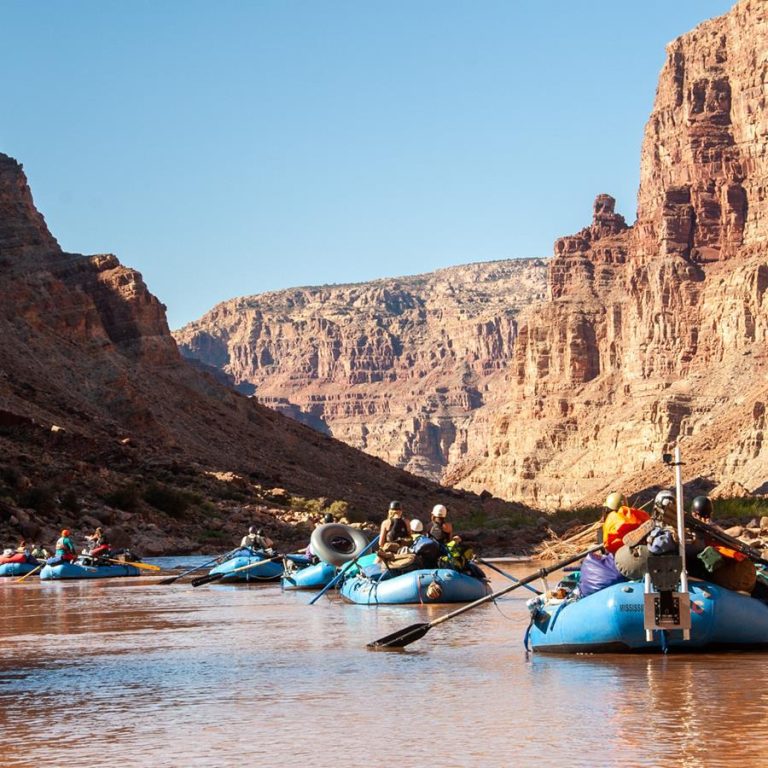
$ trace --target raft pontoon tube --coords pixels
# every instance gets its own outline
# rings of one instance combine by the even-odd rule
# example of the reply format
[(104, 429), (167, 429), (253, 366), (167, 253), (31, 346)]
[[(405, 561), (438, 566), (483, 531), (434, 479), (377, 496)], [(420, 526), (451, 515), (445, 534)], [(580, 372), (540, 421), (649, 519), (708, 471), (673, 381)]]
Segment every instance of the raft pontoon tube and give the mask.
[(735, 592), (705, 581), (690, 580), (688, 587), (691, 613), (690, 639), (685, 640), (681, 630), (653, 630), (653, 640), (646, 640), (644, 583), (640, 580), (617, 583), (581, 598), (541, 602), (539, 597), (529, 602), (532, 618), (525, 643), (535, 651), (553, 653), (649, 652), (768, 649), (768, 605), (743, 593)]
[(312, 590), (321, 589), (329, 584), (337, 573), (337, 568), (329, 563), (323, 562), (302, 565), (294, 560), (289, 560), (285, 567), (285, 572), (281, 581), (283, 590)]
[(486, 596), (491, 590), (487, 581), (449, 568), (418, 569), (400, 573), (393, 571), (386, 571), (377, 578), (361, 572), (344, 580), (341, 587), (341, 596), (348, 602), (367, 605), (435, 604), (465, 602), (470, 602)]
[(132, 565), (115, 563), (87, 565), (78, 559), (77, 561), (63, 562), (59, 561), (53, 564), (49, 561), (40, 572), (40, 580), (58, 580), (91, 579), (140, 576), (141, 570)]

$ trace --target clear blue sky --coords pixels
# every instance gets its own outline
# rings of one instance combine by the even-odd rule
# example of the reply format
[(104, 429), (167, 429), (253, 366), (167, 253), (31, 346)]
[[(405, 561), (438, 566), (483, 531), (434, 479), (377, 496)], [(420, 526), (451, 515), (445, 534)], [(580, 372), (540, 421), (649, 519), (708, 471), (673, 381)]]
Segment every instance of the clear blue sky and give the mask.
[(177, 328), (226, 298), (299, 285), (348, 282), (422, 272), (472, 261), (551, 255), (553, 239), (588, 225), (595, 194), (611, 193), (629, 222), (635, 218), (641, 136), (651, 108), (667, 42), (732, 6), (730, 0), (620, 0), (610, 3), (564, 0), (335, 0), (168, 1), (0, 0), (3, 34), (0, 62), (4, 75), (0, 149), (24, 164), (37, 205), (64, 249), (84, 253), (112, 252), (143, 274), (152, 291), (167, 305), (170, 325)]

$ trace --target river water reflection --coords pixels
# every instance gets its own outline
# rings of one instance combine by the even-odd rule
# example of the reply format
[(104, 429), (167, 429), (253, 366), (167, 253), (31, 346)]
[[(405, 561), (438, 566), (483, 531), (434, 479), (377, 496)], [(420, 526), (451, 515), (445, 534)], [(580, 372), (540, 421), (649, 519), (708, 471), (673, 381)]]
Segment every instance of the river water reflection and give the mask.
[[(148, 579), (39, 583), (32, 578), (18, 585), (0, 579), (3, 619), (0, 635), (0, 763), (2, 767), (121, 765), (129, 768), (296, 764), (329, 767), (501, 766), (756, 766), (768, 764), (768, 694), (764, 685), (765, 654), (681, 656), (527, 656), (521, 644), (528, 618), (524, 589), (439, 626), (403, 652), (370, 652), (365, 643), (416, 622), (435, 618), (452, 607), (361, 607), (326, 598), (309, 607), (310, 593), (283, 593), (277, 585), (225, 586), (160, 585)], [(508, 570), (523, 576), (531, 567), (519, 563)], [(508, 583), (494, 576), (495, 590)]]

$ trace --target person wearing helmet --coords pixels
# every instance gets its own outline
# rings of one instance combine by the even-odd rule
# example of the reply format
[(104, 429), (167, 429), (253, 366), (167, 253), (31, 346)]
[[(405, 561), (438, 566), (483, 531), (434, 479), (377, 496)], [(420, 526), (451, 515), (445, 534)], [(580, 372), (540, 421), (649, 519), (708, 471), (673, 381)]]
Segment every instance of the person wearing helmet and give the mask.
[(379, 549), (391, 553), (396, 552), (400, 548), (411, 544), (411, 538), (409, 526), (407, 522), (403, 517), (403, 510), (401, 502), (397, 501), (392, 501), (389, 506), (387, 517), (381, 522), (379, 537)]
[(62, 529), (60, 538), (57, 541), (55, 547), (55, 557), (63, 561), (72, 561), (76, 559), (76, 549), (73, 541), (70, 537), (71, 533), (69, 529)]
[(441, 550), (440, 544), (430, 536), (424, 533), (424, 525), (419, 519), (412, 519), (410, 526), (412, 532), (413, 542), (409, 550), (416, 555), (416, 567), (429, 569), (438, 567)]
[(442, 504), (437, 504), (432, 508), (430, 526), (428, 530), (428, 535), (441, 544), (446, 545), (453, 536), (453, 527), (451, 523), (446, 521), (447, 511), (446, 507)]
[(650, 519), (649, 515), (641, 509), (636, 509), (629, 506), (623, 496), (617, 492), (612, 492), (606, 499), (604, 506), (604, 516), (602, 528), (602, 542), (607, 553), (613, 554), (624, 545), (623, 537)]
[(693, 499), (691, 507), (691, 514), (698, 519), (703, 521), (709, 523), (712, 517), (713, 511), (713, 507), (712, 502), (708, 496), (698, 496)]
[(611, 492), (608, 495), (603, 505), (600, 520), (599, 519), (600, 526), (597, 531), (597, 543), (603, 543), (604, 539), (604, 524), (607, 517), (610, 513), (618, 510), (623, 505), (623, 496), (618, 492)]
[[(756, 587), (757, 573), (754, 563), (744, 554), (728, 546), (704, 532), (693, 531), (686, 545), (686, 564), (691, 576), (703, 579), (728, 589), (750, 593)], [(704, 522), (715, 531), (719, 529), (711, 521), (714, 509), (712, 502), (707, 496), (696, 496), (691, 503), (691, 516)]]
[(676, 503), (676, 496), (672, 491), (668, 490), (659, 491), (654, 499), (654, 518), (669, 525), (675, 525), (677, 520)]
[(247, 535), (242, 538), (240, 546), (244, 548), (249, 548), (253, 550), (271, 550), (274, 542), (267, 536), (266, 536), (263, 529), (250, 526)]

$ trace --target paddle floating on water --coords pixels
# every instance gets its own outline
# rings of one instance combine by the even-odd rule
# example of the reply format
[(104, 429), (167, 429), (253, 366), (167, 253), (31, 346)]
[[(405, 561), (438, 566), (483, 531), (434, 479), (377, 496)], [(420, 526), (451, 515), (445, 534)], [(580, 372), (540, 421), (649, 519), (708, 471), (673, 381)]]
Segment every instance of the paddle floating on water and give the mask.
[(558, 562), (548, 567), (542, 568), (517, 582), (503, 589), (488, 595), (440, 617), (430, 622), (414, 624), (370, 643), (366, 647), (373, 650), (385, 649), (389, 648), (394, 649), (403, 648), (423, 637), (432, 628), (475, 608), (480, 605), (491, 601), (516, 589), (556, 571), (582, 559), (588, 555), (603, 548), (603, 544), (597, 544), (578, 554)]

